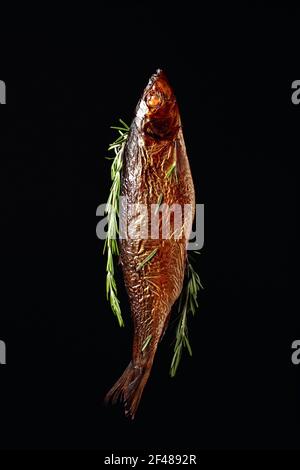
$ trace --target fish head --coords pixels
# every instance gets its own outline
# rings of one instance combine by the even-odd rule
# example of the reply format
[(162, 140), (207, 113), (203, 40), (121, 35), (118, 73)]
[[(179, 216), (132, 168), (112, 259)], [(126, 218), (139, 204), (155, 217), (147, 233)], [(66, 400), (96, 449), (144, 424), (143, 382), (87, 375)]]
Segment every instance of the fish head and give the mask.
[(172, 140), (177, 133), (180, 126), (180, 117), (178, 107), (174, 93), (163, 70), (158, 69), (155, 74), (152, 75), (144, 91), (138, 106), (136, 115), (139, 119), (139, 124), (144, 135), (156, 140)]

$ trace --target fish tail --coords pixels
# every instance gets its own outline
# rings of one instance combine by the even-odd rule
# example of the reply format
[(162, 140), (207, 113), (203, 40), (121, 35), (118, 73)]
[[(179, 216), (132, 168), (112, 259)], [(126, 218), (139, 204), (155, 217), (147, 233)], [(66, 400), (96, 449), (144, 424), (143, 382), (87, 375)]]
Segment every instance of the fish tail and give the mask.
[(152, 365), (152, 362), (141, 366), (135, 366), (132, 361), (131, 361), (120, 378), (106, 395), (105, 400), (106, 403), (110, 401), (114, 404), (119, 400), (124, 403), (125, 415), (133, 419), (134, 419), (136, 412), (142, 396), (143, 391), (149, 377)]

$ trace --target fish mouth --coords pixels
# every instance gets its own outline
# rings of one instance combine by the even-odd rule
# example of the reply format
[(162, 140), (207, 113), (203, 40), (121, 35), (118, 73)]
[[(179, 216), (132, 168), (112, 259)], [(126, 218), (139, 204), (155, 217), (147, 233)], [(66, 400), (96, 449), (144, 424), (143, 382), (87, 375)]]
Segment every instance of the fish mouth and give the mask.
[(163, 77), (166, 78), (166, 76), (163, 70), (163, 69), (158, 68), (154, 74), (151, 76), (156, 79), (159, 77)]
[(155, 93), (159, 93), (165, 97), (165, 99), (169, 99), (174, 96), (174, 94), (169, 82), (165, 73), (162, 69), (157, 69), (156, 71), (151, 77), (146, 88), (146, 94), (150, 92)]
[(158, 79), (159, 77), (164, 76), (165, 78), (165, 74), (163, 70), (163, 69), (158, 68), (155, 73), (153, 73), (149, 80), (148, 86)]

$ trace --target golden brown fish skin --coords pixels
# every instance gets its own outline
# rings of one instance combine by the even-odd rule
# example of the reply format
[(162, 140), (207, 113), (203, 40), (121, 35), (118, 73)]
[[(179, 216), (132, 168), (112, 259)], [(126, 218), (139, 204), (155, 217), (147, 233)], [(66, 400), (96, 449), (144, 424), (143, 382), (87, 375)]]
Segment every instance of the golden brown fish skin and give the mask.
[[(190, 215), (184, 219), (186, 234), (190, 234), (195, 208), (195, 193), (184, 141), (178, 107), (175, 97), (164, 73), (159, 70), (151, 78), (136, 109), (136, 116), (132, 123), (125, 150), (121, 188), (121, 195), (126, 196), (128, 205), (127, 213), (121, 213), (121, 218), (126, 216), (126, 222), (133, 226), (139, 223), (137, 215), (129, 204), (143, 204), (147, 206), (149, 219), (151, 204), (157, 204), (160, 198), (163, 197), (163, 203), (170, 206), (175, 203), (181, 205), (190, 204), (192, 208)], [(178, 239), (151, 239), (149, 234), (148, 239), (122, 239), (120, 245), (121, 261), (125, 283), (129, 298), (134, 326), (133, 359), (122, 376), (108, 394), (106, 398), (115, 401), (120, 397), (124, 400), (126, 415), (134, 418), (143, 390), (149, 376), (158, 344), (167, 325), (172, 306), (182, 291), (186, 262), (186, 247), (187, 241), (184, 235)], [(149, 263), (145, 264), (144, 269), (138, 270), (139, 266), (154, 249), (158, 249), (157, 253)], [(177, 177), (167, 177), (166, 173), (176, 158)], [(151, 341), (143, 352), (143, 345), (151, 335)], [(150, 235), (151, 225), (150, 219), (148, 225)]]

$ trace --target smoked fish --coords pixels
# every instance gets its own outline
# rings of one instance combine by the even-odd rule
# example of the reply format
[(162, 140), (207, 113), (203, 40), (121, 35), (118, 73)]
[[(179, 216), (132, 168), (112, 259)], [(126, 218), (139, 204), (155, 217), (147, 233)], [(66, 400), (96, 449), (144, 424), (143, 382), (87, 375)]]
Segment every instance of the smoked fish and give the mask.
[[(106, 400), (114, 403), (120, 399), (124, 404), (126, 417), (134, 418), (146, 383), (150, 374), (158, 344), (167, 328), (172, 307), (178, 298), (183, 287), (187, 258), (187, 245), (195, 213), (195, 192), (184, 140), (178, 105), (173, 91), (164, 72), (159, 69), (151, 77), (139, 101), (124, 150), (121, 180), (121, 196), (125, 197), (127, 206), (126, 210), (120, 210), (120, 224), (133, 227), (140, 225), (146, 215), (137, 212), (135, 207), (142, 205), (148, 209), (148, 236), (125, 237), (120, 240), (120, 260), (130, 304), (134, 330), (132, 359), (123, 374), (106, 396)], [(164, 239), (162, 232), (163, 212), (159, 211), (159, 237), (150, 237), (153, 222), (149, 214), (153, 213), (152, 207), (156, 204), (156, 211), (162, 207), (167, 210), (174, 205), (190, 208), (182, 219), (181, 233), (172, 233), (175, 223), (171, 215), (171, 235)]]

